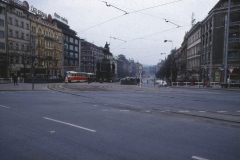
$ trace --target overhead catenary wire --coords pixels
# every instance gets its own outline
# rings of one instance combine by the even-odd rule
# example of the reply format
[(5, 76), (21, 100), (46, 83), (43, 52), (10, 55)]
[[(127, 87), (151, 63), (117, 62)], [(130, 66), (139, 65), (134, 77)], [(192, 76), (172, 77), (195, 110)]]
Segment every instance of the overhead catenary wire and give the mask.
[[(173, 3), (175, 3), (183, 0), (176, 0), (178, 1), (174, 1), (159, 5), (146, 8), (130, 12), (127, 12), (127, 14), (126, 13), (120, 16), (118, 16), (108, 20), (95, 25), (80, 31), (78, 32), (82, 32), (90, 29), (101, 25), (111, 21), (117, 19), (126, 15), (130, 15), (128, 14), (134, 13), (141, 12), (141, 11), (150, 9), (166, 5)], [(111, 5), (111, 6), (113, 5), (109, 4), (107, 5)], [(103, 0), (102, 2), (104, 2)]]

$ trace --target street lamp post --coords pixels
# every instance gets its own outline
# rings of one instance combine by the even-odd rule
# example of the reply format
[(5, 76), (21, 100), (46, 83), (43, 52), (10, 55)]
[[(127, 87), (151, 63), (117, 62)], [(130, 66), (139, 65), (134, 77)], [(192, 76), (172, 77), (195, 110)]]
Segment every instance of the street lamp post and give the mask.
[(34, 68), (35, 64), (34, 64), (36, 56), (34, 55), (32, 55), (32, 90), (34, 90)]
[[(225, 68), (224, 73), (224, 83), (227, 83), (227, 70), (228, 56), (228, 50), (229, 36), (229, 28), (230, 16), (230, 12), (231, 0), (228, 0), (228, 11), (227, 18), (226, 33), (226, 40), (225, 44), (226, 42), (225, 55), (225, 66), (224, 70)], [(230, 72), (229, 75), (230, 77)]]
[(173, 45), (173, 41), (171, 40), (164, 40), (164, 43), (168, 42), (172, 42), (172, 46), (171, 55), (170, 54), (171, 58), (171, 87), (172, 85), (172, 57)]

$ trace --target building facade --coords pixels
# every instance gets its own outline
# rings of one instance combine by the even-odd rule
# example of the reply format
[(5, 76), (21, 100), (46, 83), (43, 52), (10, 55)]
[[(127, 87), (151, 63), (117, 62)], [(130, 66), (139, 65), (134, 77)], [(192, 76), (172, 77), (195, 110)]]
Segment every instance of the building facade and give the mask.
[(56, 76), (63, 75), (62, 66), (62, 52), (63, 54), (62, 47), (62, 37), (63, 37), (62, 33), (62, 29), (58, 28), (56, 22), (52, 22), (52, 18), (51, 15), (48, 15), (40, 11), (33, 7), (32, 6), (30, 15), (29, 15), (31, 23), (31, 40), (32, 54), (37, 57), (35, 57), (35, 74), (36, 76), (40, 75), (43, 77), (51, 77)]
[(188, 33), (187, 50), (187, 73), (188, 75), (186, 76), (190, 78), (188, 79), (194, 81), (198, 81), (201, 79), (200, 72), (200, 61), (201, 37), (201, 23), (199, 22), (195, 24)]
[[(231, 79), (240, 79), (240, 57), (239, 59), (240, 51), (240, 2), (237, 0), (231, 0), (230, 17), (230, 22), (231, 23), (227, 24), (227, 20), (228, 0), (220, 0), (211, 10), (206, 18), (202, 22), (202, 46), (201, 65), (202, 75), (206, 78), (207, 76), (210, 81), (220, 82), (224, 82), (224, 71), (230, 67), (235, 69), (231, 75)], [(229, 38), (227, 51), (228, 55), (227, 64), (227, 68), (225, 68), (226, 50), (227, 43), (226, 40), (228, 35), (228, 39)], [(227, 27), (229, 27), (229, 35), (226, 34)], [(227, 77), (229, 77), (229, 72), (227, 72)]]
[(55, 12), (54, 17), (53, 22), (56, 22), (59, 29), (60, 28), (61, 28), (63, 33), (63, 46), (62, 50), (63, 50), (62, 56), (62, 60), (63, 72), (64, 73), (67, 71), (80, 71), (80, 39), (81, 38), (77, 37), (77, 33), (73, 30), (67, 25), (67, 20), (66, 22), (62, 22), (59, 18), (56, 17), (59, 17)]
[(6, 31), (7, 33), (6, 27), (7, 29), (6, 24), (7, 26), (6, 21), (6, 3), (5, 3), (1, 1), (0, 4), (0, 78), (5, 77), (7, 77), (7, 59), (6, 42), (7, 42), (6, 37)]
[(99, 47), (91, 43), (86, 41), (83, 39), (80, 40), (81, 46), (81, 55), (80, 59), (81, 63), (81, 70), (82, 72), (95, 73), (96, 75), (97, 69), (97, 63), (100, 63), (101, 65), (102, 60), (104, 57), (103, 48), (101, 47)]
[(8, 1), (6, 9), (7, 13), (6, 17), (7, 21), (6, 28), (6, 38), (7, 46), (6, 44), (7, 56), (7, 60), (8, 76), (13, 76), (11, 75), (15, 74), (20, 77), (24, 77), (24, 78), (29, 76), (29, 74), (31, 66), (30, 60), (31, 56), (30, 43), (30, 21), (28, 12), (29, 6), (27, 2), (26, 1), (22, 2), (18, 2), (9, 0), (11, 1)]

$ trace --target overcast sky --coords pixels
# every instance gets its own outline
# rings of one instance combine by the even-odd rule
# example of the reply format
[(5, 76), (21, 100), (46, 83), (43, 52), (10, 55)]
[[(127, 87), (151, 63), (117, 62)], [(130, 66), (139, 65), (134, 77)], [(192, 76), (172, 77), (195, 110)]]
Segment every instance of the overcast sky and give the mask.
[[(124, 54), (127, 59), (132, 59), (143, 64), (156, 65), (159, 61), (159, 59), (164, 59), (169, 54), (171, 49), (180, 47), (185, 34), (191, 27), (191, 23), (192, 13), (194, 13), (194, 18), (197, 22), (203, 20), (211, 9), (219, 0), (105, 0), (110, 7), (107, 7), (105, 3), (101, 0), (38, 0), (27, 0), (30, 6), (32, 5), (39, 10), (47, 14), (51, 14), (52, 18), (55, 12), (59, 15), (66, 18), (71, 29), (75, 30), (80, 38), (84, 39), (98, 46), (104, 47), (106, 42), (110, 43), (110, 51), (115, 55)], [(172, 40), (172, 44), (171, 42), (164, 43), (164, 40)], [(166, 55), (161, 55), (161, 53), (166, 53)], [(170, 21), (168, 23), (164, 20)], [(125, 14), (126, 11), (129, 14)]]

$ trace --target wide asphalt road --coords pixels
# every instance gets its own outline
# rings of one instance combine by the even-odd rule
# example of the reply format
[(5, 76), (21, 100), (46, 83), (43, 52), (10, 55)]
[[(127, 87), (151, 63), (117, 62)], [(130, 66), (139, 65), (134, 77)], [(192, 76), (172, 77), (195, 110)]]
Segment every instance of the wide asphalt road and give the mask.
[(196, 159), (201, 160), (236, 160), (240, 159), (240, 92), (221, 90), (174, 88), (164, 87), (159, 89), (155, 87), (123, 86), (116, 84), (106, 83), (102, 84), (96, 83), (89, 84), (83, 83), (74, 83), (70, 84), (54, 84), (47, 86), (52, 90), (46, 91), (0, 91), (0, 159), (80, 159), (94, 160), (95, 159), (129, 159), (144, 160), (157, 159), (192, 160)]

